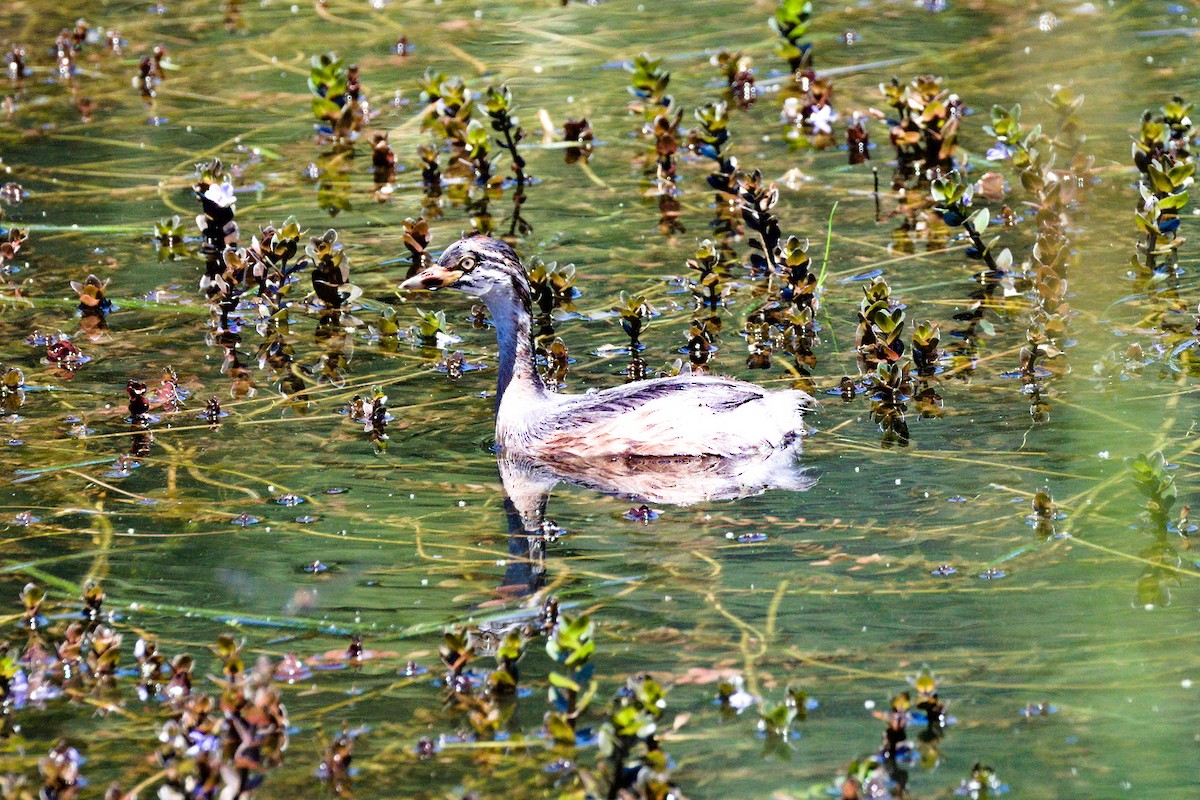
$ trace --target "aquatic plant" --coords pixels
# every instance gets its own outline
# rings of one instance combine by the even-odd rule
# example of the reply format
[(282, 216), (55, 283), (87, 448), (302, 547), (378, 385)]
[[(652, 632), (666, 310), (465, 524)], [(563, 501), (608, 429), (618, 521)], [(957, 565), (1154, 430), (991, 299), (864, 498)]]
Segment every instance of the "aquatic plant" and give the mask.
[(736, 177), (738, 170), (738, 161), (727, 153), (729, 138), (728, 126), (729, 121), (727, 104), (723, 101), (706, 103), (695, 110), (694, 115), (698, 124), (687, 132), (687, 146), (690, 151), (714, 162), (715, 170), (707, 179), (709, 186), (715, 190), (714, 203), (714, 218), (710, 225), (721, 240), (722, 261), (731, 263), (734, 259), (733, 240), (742, 233), (740, 200)]
[(911, 362), (906, 360), (897, 362), (880, 361), (872, 372), (866, 374), (870, 389), (872, 418), (882, 432), (881, 444), (885, 449), (895, 445), (906, 447), (910, 442), (910, 436), (905, 414), (907, 407), (906, 402), (912, 392)]
[(685, 281), (691, 294), (695, 308), (689, 327), (686, 347), (692, 368), (703, 368), (709, 361), (716, 345), (723, 321), (716, 311), (724, 305), (730, 290), (724, 279), (724, 267), (720, 252), (712, 241), (706, 239), (701, 242), (694, 254), (686, 263), (692, 273)]
[(59, 740), (51, 749), (48, 754), (38, 760), (38, 769), (44, 782), (38, 796), (44, 800), (72, 800), (78, 796), (79, 789), (82, 785), (80, 770), (82, 758), (78, 750), (65, 740)]
[(238, 227), (234, 219), (237, 201), (233, 190), (232, 176), (226, 172), (222, 161), (217, 158), (195, 164), (197, 180), (192, 189), (202, 208), (202, 214), (197, 217), (197, 225), (202, 236), (208, 254), (219, 253), (227, 246), (237, 245)]
[(437, 146), (429, 142), (424, 142), (418, 146), (417, 152), (422, 164), (422, 182), (426, 195), (435, 194), (440, 194), (442, 181), (441, 172), (438, 159), (439, 153)]
[[(422, 102), (428, 103), (422, 119), (422, 129), (430, 131), (443, 140), (450, 152), (446, 175), (463, 179), (482, 185), (488, 185), (493, 179), (490, 158), (491, 146), (487, 128), (478, 120), (472, 118), (474, 99), (468, 85), (458, 76), (447, 77), (444, 73), (436, 72), (431, 69), (426, 71), (420, 82)], [(429, 161), (423, 156), (428, 166)]]
[(864, 371), (872, 369), (880, 362), (891, 363), (898, 361), (906, 350), (902, 336), (905, 320), (904, 309), (891, 298), (891, 289), (885, 278), (880, 277), (863, 286), (864, 297), (860, 302), (858, 313), (859, 322), (856, 334), (856, 346), (859, 355), (860, 367)]
[(372, 134), (372, 164), (375, 184), (376, 198), (382, 202), (394, 191), (394, 183), (396, 171), (396, 155), (388, 143), (387, 132)]
[(72, 372), (90, 359), (82, 353), (80, 349), (73, 343), (67, 335), (61, 333), (50, 337), (46, 337), (45, 345), (46, 349), (46, 361), (53, 365)]
[(149, 423), (149, 403), (147, 397), (147, 385), (142, 381), (130, 378), (127, 383), (126, 390), (128, 401), (129, 420), (132, 424), (143, 426)]
[(101, 280), (95, 274), (89, 274), (83, 282), (75, 281), (70, 282), (72, 290), (76, 292), (79, 302), (78, 309), (83, 316), (106, 316), (112, 309), (112, 302), (106, 297), (106, 291), (112, 279)]
[(168, 260), (175, 261), (186, 255), (185, 232), (185, 227), (179, 215), (161, 218), (155, 224), (153, 233), (155, 246), (159, 261)]
[(1149, 166), (1155, 162), (1172, 166), (1178, 163), (1191, 161), (1195, 132), (1190, 116), (1193, 106), (1178, 95), (1162, 106), (1157, 115), (1149, 109), (1143, 113), (1138, 134), (1133, 140), (1132, 153), (1134, 164), (1146, 179), (1150, 179)]
[(519, 680), (519, 674), (518, 663), (523, 656), (528, 642), (520, 630), (510, 630), (501, 641), (496, 650), (496, 667), (488, 676), (488, 684), (492, 691), (499, 695), (510, 696), (516, 696)]
[(725, 152), (729, 139), (728, 126), (729, 122), (728, 107), (724, 101), (717, 101), (703, 104), (695, 109), (694, 116), (698, 124), (687, 132), (687, 145), (689, 150), (698, 155), (716, 161), (719, 169), (727, 163)]
[(13, 43), (5, 57), (6, 71), (11, 81), (15, 84), (20, 85), (28, 75), (28, 70), (26, 62), (27, 54), (26, 48), (19, 44)]
[(961, 336), (968, 345), (973, 342), (979, 330), (990, 331), (992, 326), (983, 319), (986, 310), (991, 304), (994, 293), (1006, 277), (1014, 261), (1010, 249), (995, 250), (996, 240), (985, 242), (982, 237), (991, 221), (988, 208), (972, 209), (973, 187), (964, 181), (960, 173), (953, 172), (946, 176), (934, 179), (929, 187), (934, 204), (933, 210), (940, 214), (946, 225), (963, 228), (971, 242), (964, 254), (970, 259), (982, 262), (985, 268), (974, 277), (981, 287), (972, 297), (968, 309), (956, 315), (955, 319), (970, 323), (967, 329)]
[(896, 147), (897, 164), (892, 183), (894, 189), (901, 189), (915, 184), (915, 188), (925, 187), (954, 170), (958, 128), (965, 109), (962, 99), (943, 87), (943, 78), (924, 74), (903, 85), (894, 77), (890, 84), (879, 84), (880, 92), (895, 114), (888, 119), (891, 143)]
[(431, 240), (429, 224), (424, 217), (415, 219), (410, 217), (405, 219), (403, 223), (404, 236), (403, 242), (410, 255), (410, 262), (405, 278), (415, 275), (432, 264), (432, 258), (428, 252), (428, 246)]
[(13, 416), (17, 415), (18, 411), (25, 401), (25, 377), (23, 372), (19, 367), (9, 366), (0, 368), (0, 406), (6, 414)]
[(62, 29), (53, 43), (55, 66), (60, 77), (67, 80), (76, 72), (75, 59), (76, 49), (74, 39), (70, 30)]
[(916, 326), (912, 333), (910, 353), (915, 366), (915, 380), (912, 398), (920, 416), (924, 418), (939, 417), (943, 412), (943, 399), (939, 391), (941, 381), (938, 375), (938, 363), (942, 356), (938, 346), (940, 341), (940, 328), (935, 322), (923, 321)]
[(439, 657), (446, 668), (443, 684), (447, 691), (448, 700), (458, 695), (469, 695), (471, 687), (471, 678), (466, 672), (466, 667), (476, 656), (476, 647), (465, 628), (455, 627), (443, 632), (442, 641), (438, 648)]
[(22, 589), (19, 595), (24, 611), (21, 620), (21, 627), (30, 630), (37, 630), (46, 624), (46, 619), (41, 613), (41, 606), (45, 599), (45, 588), (35, 583), (29, 582)]
[(748, 245), (754, 252), (749, 254), (749, 268), (754, 275), (775, 275), (781, 272), (778, 262), (778, 249), (782, 236), (777, 216), (771, 211), (778, 202), (779, 194), (775, 185), (764, 181), (760, 170), (749, 173), (739, 172), (735, 177), (743, 220), (748, 228), (754, 233), (756, 238), (748, 241)]
[(679, 127), (682, 120), (682, 110), (676, 107), (673, 99), (666, 91), (671, 74), (662, 68), (662, 59), (652, 59), (643, 52), (625, 67), (633, 75), (629, 91), (636, 99), (629, 103), (630, 112), (642, 114), (644, 120), (641, 130), (641, 135), (654, 140), (653, 159), (646, 158), (647, 170), (655, 175), (655, 184), (648, 194), (657, 198), (660, 215), (658, 229), (665, 237), (686, 231), (680, 220), (681, 206), (678, 200), (679, 191), (676, 181), (676, 155), (680, 147), (681, 137)]
[(356, 737), (349, 731), (344, 729), (329, 742), (322, 750), (317, 772), (318, 778), (327, 785), (332, 793), (338, 798), (353, 798), (353, 779), (352, 764)]
[(518, 144), (524, 138), (525, 133), (518, 123), (518, 118), (512, 114), (517, 109), (513, 102), (511, 92), (505, 83), (498, 88), (489, 86), (486, 91), (485, 107), (493, 129), (502, 135), (501, 144), (510, 155), (511, 167), (514, 172), (518, 193), (526, 184), (528, 179), (525, 170), (526, 162), (518, 150)]
[(553, 390), (563, 386), (569, 367), (570, 357), (565, 343), (555, 335), (555, 311), (569, 312), (574, 310), (574, 301), (579, 293), (574, 287), (576, 272), (574, 264), (560, 266), (555, 262), (546, 263), (535, 255), (529, 261), (527, 271), (533, 303), (537, 313), (534, 320), (537, 328), (534, 333), (535, 353), (541, 367), (544, 385)]
[(674, 104), (673, 97), (666, 92), (671, 76), (668, 70), (662, 69), (663, 59), (654, 59), (642, 52), (624, 67), (631, 75), (631, 83), (628, 90), (636, 99), (628, 104), (632, 112), (643, 114), (645, 123), (651, 123), (655, 118), (671, 109)]
[(818, 77), (813, 68), (812, 43), (805, 40), (812, 23), (813, 9), (810, 0), (780, 0), (774, 16), (769, 21), (769, 25), (780, 37), (775, 49), (776, 53), (787, 62), (793, 78), (783, 85), (780, 92), (781, 118), (785, 125), (785, 139), (794, 147), (811, 147), (825, 149), (833, 145), (832, 124), (838, 117), (831, 103), (833, 90), (832, 81), (826, 76)]
[(120, 661), (120, 645), (123, 637), (110, 627), (102, 625), (96, 627), (90, 636), (90, 646), (86, 659), (88, 669), (92, 677), (99, 681), (112, 678)]
[(452, 136), (457, 128), (463, 127), (470, 118), (474, 105), (473, 95), (466, 83), (459, 76), (449, 76), (428, 67), (419, 82), (422, 102), (427, 104), (422, 120), (422, 129), (431, 130), (445, 138)]
[(580, 119), (567, 118), (563, 125), (563, 141), (573, 145), (566, 148), (564, 152), (565, 161), (569, 164), (582, 163), (587, 163), (590, 159), (594, 150), (594, 135), (589, 120), (585, 117)]
[(695, 274), (689, 275), (687, 286), (698, 309), (716, 310), (724, 304), (730, 290), (723, 280), (722, 270), (723, 264), (720, 254), (716, 246), (711, 240), (705, 239), (698, 246), (692, 258), (687, 259), (687, 266)]
[(631, 358), (626, 374), (629, 381), (645, 380), (647, 365), (640, 353), (644, 346), (640, 343), (640, 336), (654, 315), (654, 310), (641, 295), (631, 295), (621, 292), (619, 302), (613, 310), (619, 317), (621, 327), (629, 338), (629, 347)]
[(1189, 530), (1196, 529), (1188, 523), (1189, 509), (1185, 505), (1177, 522), (1171, 519), (1171, 511), (1179, 495), (1171, 469), (1160, 450), (1126, 459), (1135, 486), (1146, 499), (1143, 520), (1145, 530), (1151, 537), (1151, 541), (1140, 551), (1139, 556), (1144, 565), (1138, 579), (1136, 595), (1139, 604), (1146, 607), (1165, 606), (1171, 603), (1170, 587), (1180, 585), (1180, 568), (1183, 561), (1175, 544), (1182, 538), (1185, 547), (1191, 548), (1187, 538)]
[(389, 420), (388, 405), (388, 398), (380, 386), (372, 386), (370, 400), (364, 405), (364, 431), (368, 433), (376, 455), (383, 454), (387, 449), (389, 438), (386, 431)]
[(741, 51), (721, 50), (710, 58), (710, 64), (720, 69), (726, 85), (728, 97), (742, 110), (748, 110), (758, 98), (758, 90), (756, 86), (752, 59)]
[(558, 667), (549, 674), (549, 687), (548, 698), (551, 708), (545, 715), (546, 730), (557, 745), (575, 746), (578, 720), (587, 709), (598, 688), (598, 683), (593, 679), (594, 667), (590, 660), (595, 651), (594, 626), (589, 615), (574, 617), (560, 613), (547, 636), (546, 652)]
[(1135, 260), (1135, 266), (1151, 272), (1160, 270), (1173, 271), (1178, 249), (1185, 239), (1177, 234), (1181, 222), (1180, 213), (1190, 199), (1188, 188), (1194, 183), (1196, 164), (1190, 161), (1178, 162), (1173, 165), (1151, 160), (1145, 169), (1149, 179), (1139, 182), (1140, 204), (1134, 220), (1145, 238), (1138, 246), (1138, 256)]
[(137, 74), (133, 81), (134, 88), (138, 90), (143, 101), (146, 105), (151, 106), (156, 97), (158, 84), (166, 77), (162, 67), (162, 63), (165, 52), (161, 46), (156, 46), (151, 54), (143, 56), (139, 61)]
[(675, 157), (680, 147), (680, 133), (679, 128), (682, 118), (682, 110), (672, 114), (668, 112), (659, 113), (646, 125), (645, 130), (655, 141), (654, 149), (656, 156), (656, 174), (661, 184), (670, 184), (660, 186), (659, 193), (664, 195), (677, 193), (674, 183), (676, 175), (676, 162)]
[(662, 687), (648, 675), (629, 678), (612, 701), (608, 718), (599, 730), (599, 753), (604, 762), (604, 773), (608, 783), (607, 798), (631, 797), (637, 800), (662, 800), (684, 797), (671, 780), (669, 762), (658, 739), (658, 727), (666, 707), (666, 694)]
[(846, 769), (845, 774), (835, 781), (830, 790), (842, 800), (881, 800), (901, 797), (897, 790), (903, 791), (888, 774), (885, 764), (872, 757), (864, 757), (850, 762)]
[(813, 12), (811, 0), (780, 0), (774, 16), (769, 21), (770, 26), (783, 40), (776, 43), (776, 53), (787, 62), (790, 70), (795, 74), (812, 69), (812, 44), (804, 40), (810, 28)]
[(913, 706), (924, 715), (926, 728), (920, 737), (923, 742), (931, 742), (941, 738), (948, 721), (945, 703), (940, 699), (938, 684), (934, 673), (926, 669), (922, 669), (916, 676), (909, 679), (918, 696)]
[[(1020, 376), (1030, 399), (1030, 415), (1037, 423), (1049, 419), (1049, 393), (1042, 379), (1052, 374), (1056, 358), (1063, 354), (1069, 342), (1067, 329), (1072, 313), (1069, 305), (1068, 276), (1071, 259), (1070, 218), (1073, 207), (1090, 184), (1093, 158), (1080, 151), (1085, 140), (1077, 114), (1084, 98), (1064, 86), (1055, 86), (1046, 102), (1058, 117), (1049, 134), (1037, 126), (1027, 132), (1020, 123), (1021, 108), (1018, 104), (1008, 109), (996, 105), (992, 110), (992, 125), (984, 129), (997, 138), (988, 155), (995, 161), (1010, 160), (1035, 212), (1036, 238), (1025, 270), (1032, 303), (1025, 345), (1020, 352)], [(1016, 295), (1017, 276), (1002, 277), (1006, 295)]]
[(473, 684), (467, 681), (459, 681), (452, 695), (453, 702), (467, 713), (468, 720), (476, 736), (485, 739), (493, 739), (509, 721), (515, 713), (519, 674), (517, 663), (523, 655), (527, 642), (522, 632), (515, 629), (507, 632), (495, 647), (496, 668), (489, 673), (485, 679)]
[(299, 249), (299, 241), (305, 232), (294, 216), (289, 216), (278, 228), (273, 223), (260, 227), (259, 234), (252, 237), (251, 244), (246, 252), (248, 279), (258, 286), (259, 295), (267, 304), (269, 308), (277, 310), (281, 308), (293, 274), (307, 267), (304, 261), (291, 263)]
[(812, 148), (822, 150), (832, 147), (836, 142), (833, 132), (833, 124), (838, 120), (838, 115), (832, 104), (833, 88), (831, 80), (825, 77), (813, 77), (806, 73), (797, 79), (796, 83), (788, 86), (783, 101), (780, 117), (785, 126), (785, 140), (796, 149)]
[(1031, 518), (1037, 535), (1040, 540), (1046, 540), (1056, 536), (1055, 521), (1057, 517), (1057, 508), (1048, 489), (1043, 488), (1036, 491), (1031, 502), (1032, 512)]
[(776, 744), (785, 743), (795, 736), (794, 723), (807, 719), (807, 693), (796, 687), (788, 687), (783, 701), (775, 705), (760, 703), (757, 727), (769, 740), (774, 739)]
[(323, 235), (312, 237), (305, 249), (307, 265), (312, 268), (311, 279), (314, 295), (325, 307), (336, 310), (340, 309), (352, 294), (349, 287), (349, 276), (350, 266), (349, 259), (338, 240), (337, 230), (329, 229)]
[(1145, 510), (1154, 529), (1166, 531), (1170, 520), (1170, 511), (1177, 498), (1177, 491), (1174, 478), (1168, 471), (1166, 460), (1160, 450), (1147, 454), (1142, 454), (1127, 460), (1136, 487), (1147, 498)]
[(754, 277), (766, 276), (768, 292), (778, 279), (781, 283), (778, 297), (771, 297), (747, 317), (745, 331), (749, 353), (747, 363), (748, 368), (768, 369), (775, 346), (780, 346), (795, 357), (797, 370), (802, 379), (799, 383), (800, 388), (810, 387), (807, 377), (815, 361), (814, 348), (816, 344), (817, 276), (810, 271), (811, 260), (807, 253), (808, 244), (793, 236), (785, 241), (774, 209), (780, 195), (774, 184), (765, 182), (759, 170), (749, 174), (738, 172), (735, 177), (743, 222), (755, 236), (747, 242), (750, 248), (747, 266)]
[(336, 144), (343, 145), (351, 144), (365, 123), (369, 110), (357, 65), (348, 65), (332, 51), (311, 57), (308, 87), (312, 94), (311, 103), (312, 112), (321, 123), (317, 128), (321, 133), (331, 137)]
[(0, 275), (8, 275), (10, 270), (7, 264), (14, 259), (28, 239), (28, 229), (14, 227), (6, 230), (0, 229)]
[(972, 768), (970, 777), (962, 780), (956, 794), (963, 795), (973, 800), (991, 800), (1007, 791), (1007, 787), (1003, 784), (990, 766), (984, 765), (980, 762), (976, 762)]
[(204, 409), (201, 413), (201, 418), (209, 424), (214, 426), (219, 424), (223, 414), (220, 403), (219, 398), (212, 396), (206, 403)]
[(462, 143), (462, 160), (469, 165), (475, 177), (476, 182), (482, 184), (488, 184), (492, 178), (491, 171), (491, 141), (483, 124), (477, 120), (471, 120), (466, 126)]
[(559, 265), (553, 261), (548, 263), (535, 256), (530, 259), (527, 271), (533, 303), (543, 315), (550, 315), (557, 309), (568, 311), (574, 310), (574, 301), (579, 295), (579, 291), (575, 288), (576, 268), (574, 264)]
[(421, 343), (427, 346), (441, 346), (440, 341), (449, 334), (449, 327), (446, 320), (445, 312), (442, 310), (426, 312), (418, 308), (417, 312), (419, 320), (415, 332)]
[(911, 351), (912, 357), (919, 374), (926, 375), (933, 373), (940, 357), (938, 346), (940, 339), (940, 329), (938, 325), (930, 321), (923, 321), (917, 325), (912, 334), (911, 343)]

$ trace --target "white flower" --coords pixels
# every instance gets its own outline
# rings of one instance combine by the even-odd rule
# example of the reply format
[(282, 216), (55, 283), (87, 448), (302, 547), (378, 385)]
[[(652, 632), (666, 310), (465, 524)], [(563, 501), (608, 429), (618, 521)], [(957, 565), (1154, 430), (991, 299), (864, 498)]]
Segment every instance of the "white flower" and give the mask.
[(745, 690), (743, 677), (739, 675), (734, 675), (729, 680), (735, 691), (727, 697), (728, 706), (733, 709), (739, 714), (758, 703), (761, 699)]
[(227, 208), (233, 206), (236, 202), (231, 181), (227, 179), (221, 183), (215, 183), (211, 184), (204, 194), (204, 198), (222, 208)]
[(831, 105), (825, 104), (816, 109), (809, 117), (807, 121), (811, 127), (814, 134), (828, 134), (832, 133), (832, 123), (837, 120), (838, 116), (836, 112)]
[(998, 142), (986, 151), (986, 159), (990, 161), (1002, 161), (1009, 160), (1012, 156), (1015, 149), (1003, 143)]

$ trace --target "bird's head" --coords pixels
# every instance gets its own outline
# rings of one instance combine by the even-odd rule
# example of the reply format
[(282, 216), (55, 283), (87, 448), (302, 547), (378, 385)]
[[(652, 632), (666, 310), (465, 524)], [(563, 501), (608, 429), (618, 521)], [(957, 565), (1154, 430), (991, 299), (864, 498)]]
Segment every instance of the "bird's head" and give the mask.
[(405, 290), (453, 288), (472, 296), (486, 299), (496, 291), (513, 291), (526, 302), (529, 291), (524, 271), (513, 249), (503, 241), (477, 233), (459, 240), (447, 248), (436, 262), (404, 281), (399, 288)]

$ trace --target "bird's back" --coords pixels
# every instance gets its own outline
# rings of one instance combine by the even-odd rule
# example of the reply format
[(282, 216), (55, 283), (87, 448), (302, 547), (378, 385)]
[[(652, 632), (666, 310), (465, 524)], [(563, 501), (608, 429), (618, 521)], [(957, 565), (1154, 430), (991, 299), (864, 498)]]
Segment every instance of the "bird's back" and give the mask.
[(815, 403), (805, 392), (790, 390), (769, 391), (753, 384), (708, 376), (687, 375), (644, 381), (589, 394), (558, 397), (552, 406), (548, 407), (529, 438), (530, 450), (543, 454), (567, 454), (575, 456), (710, 456), (727, 457), (746, 456), (791, 446), (804, 432), (803, 413)]

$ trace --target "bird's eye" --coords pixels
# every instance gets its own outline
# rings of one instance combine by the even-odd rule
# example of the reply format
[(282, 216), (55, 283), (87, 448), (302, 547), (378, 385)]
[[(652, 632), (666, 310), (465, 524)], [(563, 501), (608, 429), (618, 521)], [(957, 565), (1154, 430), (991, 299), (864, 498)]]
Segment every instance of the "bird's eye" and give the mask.
[(475, 258), (471, 256), (465, 256), (458, 262), (457, 269), (465, 273), (469, 272), (475, 268), (476, 262)]

